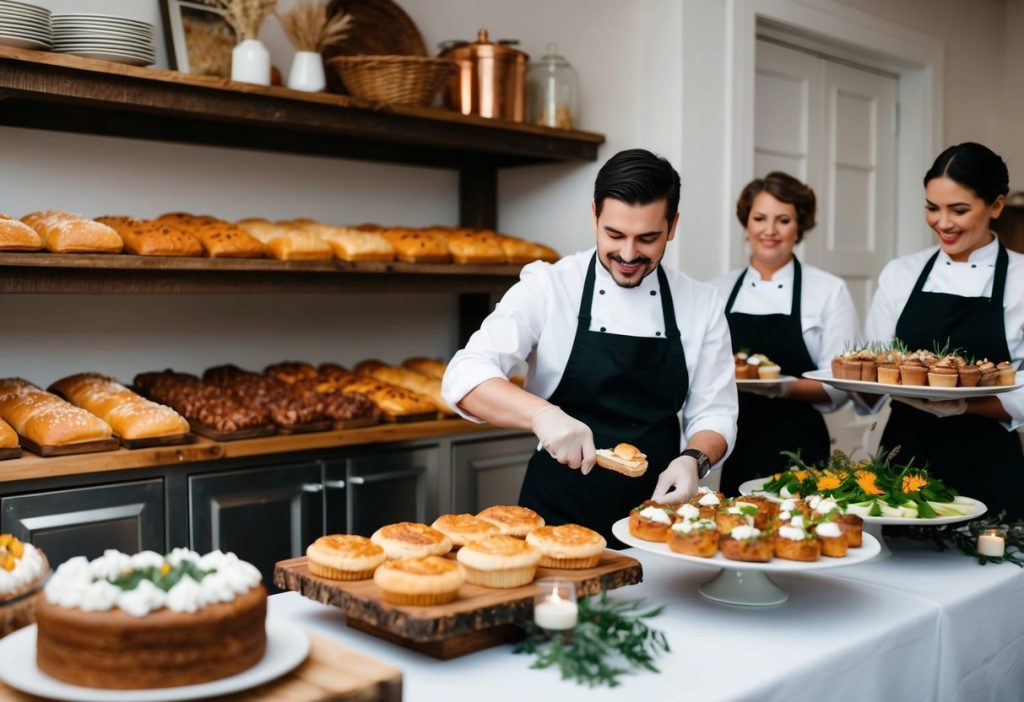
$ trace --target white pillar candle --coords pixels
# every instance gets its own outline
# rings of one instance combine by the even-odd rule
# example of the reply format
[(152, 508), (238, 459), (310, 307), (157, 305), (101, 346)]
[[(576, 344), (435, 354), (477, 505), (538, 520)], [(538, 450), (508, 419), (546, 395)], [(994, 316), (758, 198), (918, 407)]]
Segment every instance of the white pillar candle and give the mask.
[(979, 535), (977, 543), (977, 552), (985, 556), (994, 557), (1003, 557), (1005, 553), (1005, 539), (994, 530), (987, 530)]
[(578, 619), (578, 607), (576, 603), (568, 600), (555, 597), (536, 603), (534, 609), (534, 621), (538, 627), (548, 630), (567, 630), (575, 627)]

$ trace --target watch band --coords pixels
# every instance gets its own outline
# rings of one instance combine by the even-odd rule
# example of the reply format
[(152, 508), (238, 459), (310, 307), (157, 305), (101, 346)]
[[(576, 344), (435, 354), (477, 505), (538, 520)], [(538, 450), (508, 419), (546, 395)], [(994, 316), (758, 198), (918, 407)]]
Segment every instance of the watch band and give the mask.
[(705, 478), (710, 472), (712, 467), (709, 457), (704, 453), (697, 449), (692, 448), (688, 448), (679, 455), (684, 456), (694, 457), (697, 461), (698, 473), (698, 478), (701, 479)]

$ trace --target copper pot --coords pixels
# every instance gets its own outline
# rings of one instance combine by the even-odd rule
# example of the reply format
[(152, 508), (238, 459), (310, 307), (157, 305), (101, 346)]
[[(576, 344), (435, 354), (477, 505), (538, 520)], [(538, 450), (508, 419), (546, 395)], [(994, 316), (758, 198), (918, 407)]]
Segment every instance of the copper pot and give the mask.
[(480, 29), (476, 43), (453, 44), (442, 51), (441, 56), (457, 62), (458, 69), (443, 89), (444, 103), (448, 108), (466, 114), (522, 122), (525, 116), (525, 75), (529, 56), (507, 44), (489, 42), (487, 29)]

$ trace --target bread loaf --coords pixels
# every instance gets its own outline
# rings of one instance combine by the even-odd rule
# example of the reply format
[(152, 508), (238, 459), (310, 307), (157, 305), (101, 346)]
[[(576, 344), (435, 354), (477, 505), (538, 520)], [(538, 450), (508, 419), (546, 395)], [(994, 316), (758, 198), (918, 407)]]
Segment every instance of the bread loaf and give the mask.
[(446, 368), (446, 364), (442, 361), (438, 359), (422, 357), (411, 357), (402, 362), (402, 366), (415, 371), (429, 377), (435, 378), (439, 380), (443, 378)]
[(36, 231), (41, 237), (48, 251), (59, 253), (120, 253), (123, 247), (123, 243), (117, 232), (107, 225), (85, 218), (77, 214), (55, 210), (47, 210), (31, 213), (25, 216), (20, 220)]
[(274, 223), (261, 219), (243, 219), (236, 224), (263, 244), (271, 257), (280, 260), (330, 260), (333, 254), (329, 244), (299, 228), (283, 223)]
[(194, 215), (186, 213), (169, 213), (159, 216), (158, 221), (167, 222), (183, 229), (200, 241), (207, 256), (214, 258), (260, 258), (265, 256), (265, 246), (243, 229), (233, 224), (208, 215)]
[(435, 378), (431, 378), (415, 371), (401, 367), (385, 366), (376, 368), (370, 371), (369, 375), (379, 380), (423, 395), (430, 399), (437, 410), (445, 414), (455, 414), (452, 410), (444, 401), (441, 394), (441, 381)]
[(432, 231), (401, 228), (384, 229), (381, 233), (394, 247), (398, 260), (408, 262), (449, 262), (451, 259), (446, 238)]
[(448, 246), (453, 262), (467, 264), (471, 263), (490, 264), (506, 263), (508, 259), (501, 242), (502, 237), (489, 230), (480, 230), (462, 229), (454, 232), (448, 239)]
[(376, 405), (385, 416), (393, 419), (407, 415), (436, 413), (436, 407), (430, 399), (416, 392), (382, 382), (370, 377), (363, 377), (345, 385), (344, 392), (364, 394)]
[(551, 248), (541, 244), (530, 242), (520, 238), (504, 235), (500, 241), (509, 263), (522, 264), (528, 263), (538, 260), (552, 262), (559, 260), (559, 253)]
[(19, 444), (17, 434), (9, 424), (2, 419), (0, 419), (0, 449), (8, 449), (17, 447)]
[(36, 231), (28, 225), (4, 214), (0, 214), (0, 250), (38, 250), (43, 248), (43, 240)]
[(49, 387), (50, 391), (59, 394), (74, 404), (96, 415), (108, 423), (116, 435), (125, 439), (137, 439), (186, 434), (190, 429), (186, 419), (169, 407), (144, 399), (113, 379), (96, 373), (81, 373), (58, 380)]
[(56, 446), (111, 438), (112, 432), (111, 427), (101, 419), (78, 407), (19, 378), (0, 379), (0, 418), (6, 421), (22, 436), (41, 446)]
[(125, 252), (133, 254), (147, 256), (174, 256), (197, 257), (203, 254), (203, 247), (196, 238), (180, 227), (168, 221), (152, 220), (139, 220), (126, 216), (99, 216), (96, 221), (107, 225), (116, 231), (124, 243)]
[(334, 257), (347, 261), (394, 261), (395, 251), (392, 245), (376, 231), (350, 227), (338, 227), (300, 220), (289, 222), (325, 242), (332, 250)]

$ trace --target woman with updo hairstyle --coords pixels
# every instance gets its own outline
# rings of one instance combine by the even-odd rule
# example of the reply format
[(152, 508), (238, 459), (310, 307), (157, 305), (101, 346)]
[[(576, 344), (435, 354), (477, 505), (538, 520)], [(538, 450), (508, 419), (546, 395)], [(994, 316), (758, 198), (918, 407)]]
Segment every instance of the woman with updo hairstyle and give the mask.
[[(866, 323), (867, 338), (881, 340), (897, 339), (913, 350), (947, 347), (966, 359), (1008, 362), (1018, 370), (1024, 355), (1024, 255), (1007, 250), (990, 229), (990, 223), (1001, 214), (1010, 182), (1003, 158), (981, 144), (967, 142), (945, 149), (924, 176), (925, 220), (935, 235), (937, 246), (891, 261), (882, 272)], [(1017, 430), (1024, 426), (1024, 389), (976, 398), (933, 401), (904, 398), (894, 393), (890, 416), (880, 443), (887, 451), (899, 447), (898, 458), (926, 468), (961, 494), (983, 501), (992, 515), (1005, 509), (1012, 520), (1024, 516), (1024, 455)]]
[[(798, 260), (792, 250), (815, 225), (816, 201), (814, 191), (795, 177), (776, 171), (748, 183), (737, 200), (737, 216), (744, 229), (750, 252), (749, 265), (722, 275), (711, 281), (727, 300), (726, 310), (740, 381), (738, 432), (735, 447), (722, 470), (721, 490), (735, 495), (741, 482), (780, 471), (790, 462), (781, 452), (798, 452), (808, 464), (829, 458), (831, 441), (821, 412), (836, 410), (847, 398), (845, 393), (801, 377), (804, 372), (830, 366), (831, 359), (859, 337), (859, 319), (851, 296), (843, 279)], [(762, 354), (779, 367), (785, 382), (760, 381), (761, 367), (754, 364)]]

